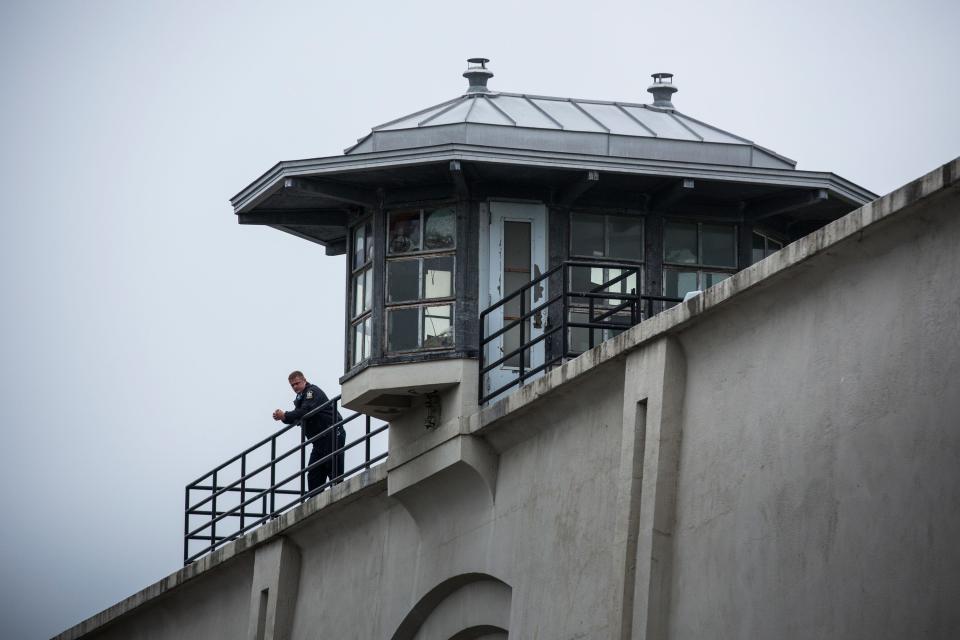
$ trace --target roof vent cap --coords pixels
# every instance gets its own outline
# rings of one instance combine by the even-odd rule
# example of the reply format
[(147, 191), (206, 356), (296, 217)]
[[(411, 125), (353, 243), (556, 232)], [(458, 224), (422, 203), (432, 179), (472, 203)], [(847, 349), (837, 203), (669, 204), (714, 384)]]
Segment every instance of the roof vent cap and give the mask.
[(671, 95), (678, 91), (677, 87), (673, 83), (673, 73), (652, 73), (653, 83), (647, 89), (654, 97), (653, 107), (669, 109), (676, 109), (671, 101)]
[(468, 79), (469, 83), (467, 94), (491, 93), (487, 86), (487, 81), (495, 74), (486, 68), (489, 59), (483, 58), (471, 58), (467, 60), (469, 66), (462, 76)]

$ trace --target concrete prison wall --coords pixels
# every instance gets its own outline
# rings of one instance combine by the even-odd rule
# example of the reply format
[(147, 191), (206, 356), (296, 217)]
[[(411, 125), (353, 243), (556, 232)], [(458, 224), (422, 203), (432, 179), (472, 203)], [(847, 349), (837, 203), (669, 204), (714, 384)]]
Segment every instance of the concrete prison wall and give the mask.
[(439, 428), (426, 432), (414, 417), (391, 424), (390, 459), (62, 634), (59, 638), (293, 638), (465, 639), (470, 638), (951, 638), (960, 635), (960, 304), (960, 162), (954, 162), (810, 235), (703, 294), (610, 340), (488, 407), (462, 415), (447, 415)]

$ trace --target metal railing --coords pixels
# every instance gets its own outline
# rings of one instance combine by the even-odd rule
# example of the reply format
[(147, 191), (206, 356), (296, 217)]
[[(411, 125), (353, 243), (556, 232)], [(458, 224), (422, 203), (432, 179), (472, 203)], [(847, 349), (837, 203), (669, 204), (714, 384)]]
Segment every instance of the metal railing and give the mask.
[[(481, 312), (479, 353), (478, 402), (482, 404), (548, 369), (595, 346), (599, 342), (636, 324), (662, 310), (664, 303), (681, 302), (680, 298), (637, 294), (642, 278), (641, 266), (618, 263), (583, 261), (565, 261), (534, 279)], [(519, 310), (511, 320), (501, 322), (502, 326), (488, 332), (488, 317), (504, 318), (507, 306), (516, 300)], [(514, 342), (517, 346), (509, 351), (501, 346), (501, 358), (486, 358), (488, 345), (502, 345), (511, 331), (516, 334)], [(499, 368), (513, 374), (506, 383), (485, 391), (490, 373)], [(576, 270), (590, 269), (590, 286), (578, 290)], [(538, 304), (532, 294), (546, 287), (551, 291), (559, 291)], [(533, 358), (534, 349), (541, 344), (542, 357)], [(598, 270), (603, 275), (599, 283), (591, 281)], [(571, 337), (580, 337), (576, 345), (571, 345)], [(545, 326), (541, 319), (544, 313), (548, 315)]]
[[(301, 435), (300, 424), (322, 411), (329, 411), (336, 417), (339, 395), (306, 414), (300, 422), (288, 425), (221, 464), (185, 487), (184, 542), (184, 565), (189, 563), (285, 512), (331, 486), (387, 458), (386, 444), (373, 439), (388, 429), (388, 424), (373, 425), (369, 416), (355, 413), (338, 421), (308, 440)], [(326, 437), (337, 443), (336, 433), (341, 427), (345, 432), (344, 445), (330, 447), (332, 452), (307, 465), (308, 447)], [(312, 490), (307, 489), (307, 473), (332, 461), (331, 467), (336, 469), (338, 460), (345, 460), (339, 466), (340, 473)]]

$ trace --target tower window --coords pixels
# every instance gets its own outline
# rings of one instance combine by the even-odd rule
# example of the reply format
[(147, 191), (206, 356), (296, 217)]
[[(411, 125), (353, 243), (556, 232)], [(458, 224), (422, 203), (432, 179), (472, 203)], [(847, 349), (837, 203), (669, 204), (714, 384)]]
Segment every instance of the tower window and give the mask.
[(664, 229), (664, 265), (663, 288), (665, 296), (682, 298), (689, 292), (708, 288), (731, 276), (737, 269), (736, 225), (671, 221), (666, 221)]
[(386, 346), (388, 352), (401, 352), (422, 349), (439, 349), (453, 347), (453, 316), (455, 261), (456, 213), (452, 206), (435, 209), (419, 209), (390, 212), (388, 216), (388, 256), (386, 264)]
[(775, 252), (783, 248), (783, 243), (772, 238), (765, 234), (753, 232), (752, 237), (752, 249), (751, 264), (755, 263), (765, 258)]
[(373, 244), (372, 223), (368, 220), (356, 226), (352, 231), (350, 295), (349, 313), (350, 317), (350, 365), (354, 367), (370, 357), (372, 337), (372, 279)]

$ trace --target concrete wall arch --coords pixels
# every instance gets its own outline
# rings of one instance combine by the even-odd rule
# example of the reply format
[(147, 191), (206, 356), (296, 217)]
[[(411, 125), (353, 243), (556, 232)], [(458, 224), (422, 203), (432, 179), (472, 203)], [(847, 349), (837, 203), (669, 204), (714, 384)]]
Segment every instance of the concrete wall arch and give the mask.
[(506, 583), (490, 575), (481, 573), (469, 573), (452, 577), (440, 583), (425, 594), (409, 611), (392, 636), (392, 640), (498, 640), (507, 638), (509, 626), (512, 590)]

